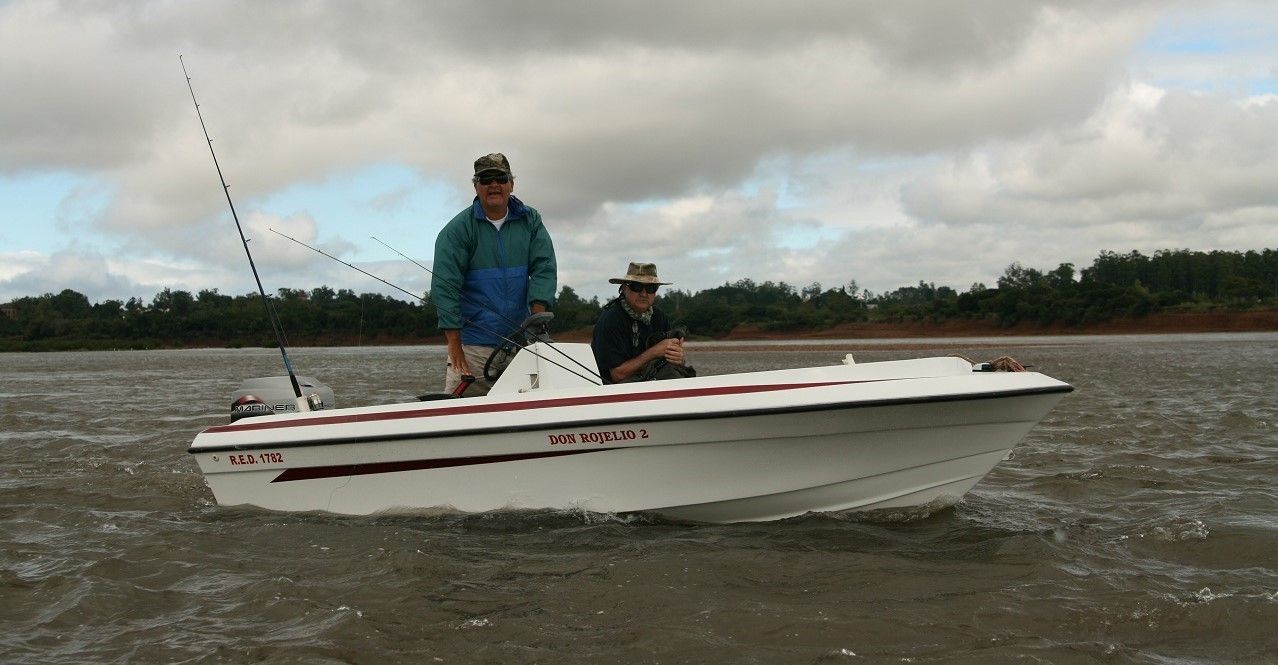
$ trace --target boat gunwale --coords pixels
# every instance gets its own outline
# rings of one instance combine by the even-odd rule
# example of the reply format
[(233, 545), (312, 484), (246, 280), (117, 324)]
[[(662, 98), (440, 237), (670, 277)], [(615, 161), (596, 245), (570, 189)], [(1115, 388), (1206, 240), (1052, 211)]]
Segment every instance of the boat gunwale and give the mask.
[(327, 447), (332, 446), (412, 440), (420, 440), (478, 435), (516, 433), (566, 427), (594, 427), (637, 422), (662, 422), (741, 418), (759, 416), (844, 410), (918, 404), (994, 400), (1007, 398), (1073, 392), (1074, 386), (1059, 381), (1058, 384), (1008, 390), (890, 398), (770, 407), (738, 410), (734, 409), (694, 413), (660, 414), (638, 417), (631, 416), (559, 421), (427, 432), (406, 432), (369, 436), (350, 436), (318, 440), (299, 440), (262, 443), (219, 444), (195, 447), (194, 443), (186, 450), (190, 454)]

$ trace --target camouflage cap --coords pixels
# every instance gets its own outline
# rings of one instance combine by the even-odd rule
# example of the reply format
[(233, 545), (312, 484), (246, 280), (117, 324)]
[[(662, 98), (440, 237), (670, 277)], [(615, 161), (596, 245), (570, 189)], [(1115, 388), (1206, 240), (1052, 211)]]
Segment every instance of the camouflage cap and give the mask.
[(621, 284), (629, 282), (664, 285), (672, 283), (659, 281), (657, 274), (655, 263), (650, 263), (630, 262), (627, 273), (623, 278), (612, 278), (608, 280), (612, 284)]
[(505, 155), (501, 153), (493, 153), (477, 158), (474, 162), (474, 176), (484, 172), (490, 172), (494, 171), (507, 174), (511, 174), (510, 164)]

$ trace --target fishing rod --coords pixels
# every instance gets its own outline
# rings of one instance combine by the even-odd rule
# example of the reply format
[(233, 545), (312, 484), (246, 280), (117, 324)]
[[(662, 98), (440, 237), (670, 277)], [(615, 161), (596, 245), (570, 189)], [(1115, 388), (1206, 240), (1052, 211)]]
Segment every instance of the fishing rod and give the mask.
[[(438, 276), (432, 270), (414, 259), (406, 255), (375, 236), (370, 236), (371, 238), (430, 274), (433, 278)], [(512, 321), (490, 302), (486, 304), (477, 302), (471, 298), (470, 302), (495, 314), (513, 328), (518, 327), (518, 323)], [(562, 356), (584, 370), (593, 374), (593, 370), (560, 349), (551, 342), (548, 346)], [(458, 289), (459, 295), (463, 298), (470, 297), (464, 290)]]
[(382, 283), (423, 302), (428, 302), (421, 296), (407, 290), (380, 277), (308, 244), (274, 229), (268, 227), (269, 231), (313, 251), (353, 269)]
[[(412, 297), (424, 303), (430, 303), (427, 299), (403, 288), (367, 271), (304, 242), (269, 227), (271, 232), (304, 247), (340, 263)], [(497, 337), (517, 347), (523, 348), (536, 357), (545, 361), (578, 377), (598, 385), (602, 382), (595, 376), (583, 375), (542, 355), (535, 352), (511, 338), (491, 330), (473, 321), (468, 321), (481, 330)], [(581, 367), (589, 372), (589, 368)], [(556, 349), (562, 355), (563, 351)], [(555, 348), (552, 344), (550, 348)]]
[(314, 395), (304, 397), (286, 348), (286, 343), (281, 325), (277, 314), (265, 292), (248, 245), (248, 239), (246, 238), (229, 193), (229, 186), (226, 182), (218, 161), (191, 82), (192, 80), (185, 67), (183, 56), (179, 55), (181, 66), (203, 131), (223, 190), (262, 300), (265, 306), (268, 318), (277, 342), (296, 400), (298, 411), (311, 411), (322, 407), (322, 402), (318, 402), (318, 397)]

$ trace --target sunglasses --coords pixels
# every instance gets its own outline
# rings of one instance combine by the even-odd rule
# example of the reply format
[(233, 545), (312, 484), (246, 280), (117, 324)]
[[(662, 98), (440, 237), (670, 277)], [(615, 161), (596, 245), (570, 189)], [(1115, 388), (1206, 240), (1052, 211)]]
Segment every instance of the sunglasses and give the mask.
[(478, 176), (474, 178), (474, 182), (481, 185), (488, 185), (493, 183), (502, 184), (508, 184), (511, 180), (511, 176), (504, 174), (499, 175), (490, 175)]
[(649, 294), (654, 294), (658, 291), (659, 285), (655, 284), (645, 284), (634, 282), (626, 282), (627, 288), (632, 292), (638, 294), (646, 291)]

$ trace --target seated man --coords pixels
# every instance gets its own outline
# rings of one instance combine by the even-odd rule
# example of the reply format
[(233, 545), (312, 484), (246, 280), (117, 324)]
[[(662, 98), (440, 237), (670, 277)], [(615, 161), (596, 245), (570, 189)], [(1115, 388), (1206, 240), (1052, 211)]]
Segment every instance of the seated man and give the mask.
[(594, 328), (592, 347), (604, 384), (695, 376), (693, 368), (685, 366), (682, 333), (671, 330), (668, 317), (654, 305), (658, 287), (669, 283), (658, 281), (655, 264), (631, 262), (625, 277), (609, 279), (610, 283), (619, 284), (619, 297), (605, 305)]

